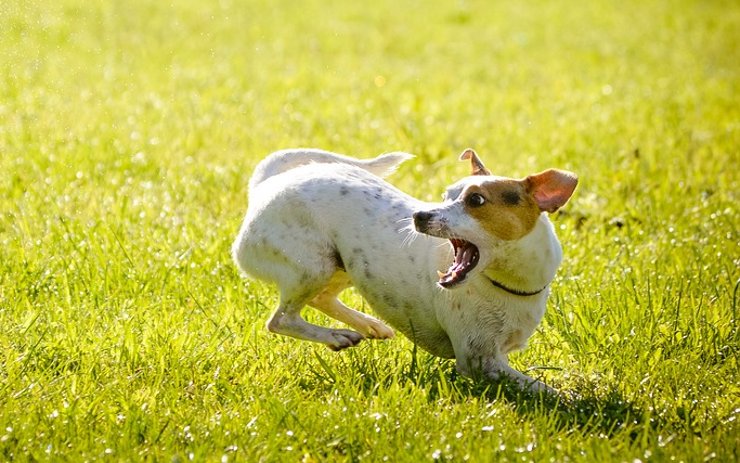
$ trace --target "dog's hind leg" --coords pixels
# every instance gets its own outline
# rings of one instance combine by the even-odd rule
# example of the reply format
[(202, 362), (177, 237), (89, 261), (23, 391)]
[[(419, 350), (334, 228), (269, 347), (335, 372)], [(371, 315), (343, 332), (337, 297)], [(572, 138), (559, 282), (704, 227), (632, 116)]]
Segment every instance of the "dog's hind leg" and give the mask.
[(388, 339), (394, 336), (393, 330), (379, 320), (375, 318), (351, 308), (342, 303), (337, 297), (340, 292), (351, 285), (351, 281), (345, 272), (339, 271), (334, 274), (325, 288), (312, 299), (309, 305), (321, 311), (330, 317), (342, 322), (350, 326), (358, 331), (368, 338), (375, 339)]
[(363, 335), (355, 331), (343, 329), (330, 329), (312, 324), (304, 320), (300, 314), (307, 301), (308, 297), (292, 297), (281, 292), (280, 303), (268, 322), (267, 327), (270, 332), (285, 335), (304, 340), (323, 343), (333, 350), (339, 350), (357, 345), (364, 339)]
[[(308, 233), (293, 223), (299, 223), (310, 231), (316, 228), (312, 223), (310, 217), (278, 208), (274, 208), (261, 213), (268, 216), (253, 218), (244, 228), (234, 247), (234, 256), (241, 269), (253, 276), (275, 283), (280, 290), (280, 302), (267, 324), (267, 329), (272, 332), (310, 341), (323, 343), (333, 350), (339, 350), (356, 345), (364, 339), (363, 334), (348, 329), (331, 329), (308, 323), (301, 315), (302, 309), (315, 298), (320, 296), (327, 287), (334, 287), (336, 282), (332, 283), (333, 276), (340, 271), (340, 263), (330, 242), (318, 233)], [(289, 239), (287, 232), (275, 231), (269, 224), (279, 223), (286, 229), (295, 234), (302, 233), (302, 240)], [(346, 281), (343, 286), (334, 292), (334, 296), (346, 286)], [(342, 311), (335, 308), (334, 312)]]
[[(299, 272), (286, 272), (288, 267), (283, 267), (283, 272), (281, 280), (278, 284), (280, 291), (280, 303), (267, 324), (268, 331), (305, 340), (323, 343), (335, 351), (355, 346), (363, 340), (365, 332), (371, 333), (367, 328), (361, 333), (346, 329), (332, 329), (311, 324), (301, 317), (301, 312), (307, 303), (315, 306), (314, 301), (319, 300), (322, 306), (332, 310), (332, 306), (325, 295), (331, 293), (336, 301), (336, 294), (349, 285), (349, 280), (337, 277), (337, 274), (344, 274), (328, 262), (323, 262), (324, 266), (318, 262), (312, 270), (304, 269)], [(353, 327), (364, 327), (368, 324), (350, 323), (346, 323)], [(340, 307), (328, 314), (344, 313)], [(348, 308), (349, 312), (355, 312)], [(297, 269), (297, 265), (292, 268)]]

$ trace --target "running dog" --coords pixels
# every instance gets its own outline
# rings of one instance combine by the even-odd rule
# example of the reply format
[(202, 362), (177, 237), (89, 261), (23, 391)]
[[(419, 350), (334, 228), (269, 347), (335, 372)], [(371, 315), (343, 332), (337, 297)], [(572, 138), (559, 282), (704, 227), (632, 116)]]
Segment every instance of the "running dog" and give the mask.
[[(266, 327), (272, 332), (325, 344), (334, 351), (354, 346), (366, 338), (385, 339), (395, 336), (391, 326), (434, 355), (455, 360), (459, 373), (469, 376), (481, 374), (493, 380), (507, 375), (528, 390), (554, 392), (550, 387), (509, 367), (508, 353), (523, 348), (543, 316), (551, 284), (563, 254), (547, 214), (556, 211), (568, 201), (576, 187), (578, 178), (572, 173), (554, 168), (516, 180), (492, 175), (472, 149), (464, 150), (460, 159), (470, 161), (472, 174), (448, 187), (441, 203), (429, 203), (410, 197), (382, 179), (412, 155), (391, 152), (370, 160), (360, 160), (320, 150), (303, 149), (274, 152), (256, 167), (249, 184), (249, 207), (232, 249), (234, 261), (247, 275), (276, 284), (281, 298)], [(336, 296), (349, 286), (354, 286), (385, 322), (347, 307)], [(332, 329), (311, 324), (300, 316), (307, 304), (354, 329)]]

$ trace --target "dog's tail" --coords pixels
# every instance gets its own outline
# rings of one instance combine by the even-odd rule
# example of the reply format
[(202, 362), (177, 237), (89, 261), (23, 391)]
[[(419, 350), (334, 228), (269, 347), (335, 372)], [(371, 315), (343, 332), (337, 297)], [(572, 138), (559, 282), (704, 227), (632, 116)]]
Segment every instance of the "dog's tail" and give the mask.
[(335, 163), (352, 165), (366, 170), (380, 177), (384, 177), (392, 173), (404, 161), (414, 156), (403, 152), (392, 152), (383, 154), (373, 159), (358, 159), (330, 152), (314, 149), (293, 149), (279, 151), (272, 153), (258, 164), (250, 180), (249, 187), (250, 191), (265, 180), (294, 168), (314, 163), (321, 164), (330, 164)]

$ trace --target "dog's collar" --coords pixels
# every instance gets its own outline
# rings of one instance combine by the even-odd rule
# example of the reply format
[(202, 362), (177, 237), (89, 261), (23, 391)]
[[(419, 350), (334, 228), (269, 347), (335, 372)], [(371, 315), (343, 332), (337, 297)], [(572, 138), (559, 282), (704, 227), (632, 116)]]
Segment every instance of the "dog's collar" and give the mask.
[(534, 296), (539, 294), (545, 290), (549, 284), (538, 290), (534, 291), (522, 291), (510, 288), (501, 283), (497, 281), (487, 277), (492, 284), (496, 287), (504, 291), (513, 295), (525, 297), (528, 296)]

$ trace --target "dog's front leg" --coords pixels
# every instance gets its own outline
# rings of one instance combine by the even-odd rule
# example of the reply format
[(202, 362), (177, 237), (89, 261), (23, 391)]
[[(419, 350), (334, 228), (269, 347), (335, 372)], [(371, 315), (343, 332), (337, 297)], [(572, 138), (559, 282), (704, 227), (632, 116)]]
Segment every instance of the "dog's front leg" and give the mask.
[(466, 376), (472, 376), (479, 373), (489, 380), (499, 381), (505, 378), (515, 381), (522, 389), (529, 391), (535, 394), (543, 393), (553, 395), (557, 395), (557, 391), (553, 388), (540, 381), (530, 377), (510, 367), (506, 358), (479, 358), (475, 360), (466, 359), (461, 362), (459, 358), (456, 363), (457, 370), (462, 374)]

